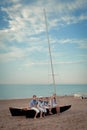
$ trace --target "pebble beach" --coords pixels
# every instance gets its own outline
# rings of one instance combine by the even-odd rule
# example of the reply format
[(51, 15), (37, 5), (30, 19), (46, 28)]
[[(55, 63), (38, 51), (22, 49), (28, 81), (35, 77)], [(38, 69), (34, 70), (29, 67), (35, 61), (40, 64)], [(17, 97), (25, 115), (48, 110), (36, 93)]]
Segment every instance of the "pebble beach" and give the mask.
[(59, 114), (60, 115), (55, 114), (55, 115), (46, 116), (46, 117), (41, 119), (39, 118), (35, 120), (33, 119), (26, 118), (25, 116), (19, 117), (18, 116), (12, 117), (10, 111), (9, 112), (9, 107), (28, 107), (28, 106), (30, 99), (14, 99), (4, 100), (0, 100), (0, 130), (87, 130), (87, 99), (75, 98), (77, 97), (71, 96), (59, 96), (61, 97), (57, 97), (57, 101), (60, 106), (63, 105), (72, 105), (70, 109), (64, 112)]

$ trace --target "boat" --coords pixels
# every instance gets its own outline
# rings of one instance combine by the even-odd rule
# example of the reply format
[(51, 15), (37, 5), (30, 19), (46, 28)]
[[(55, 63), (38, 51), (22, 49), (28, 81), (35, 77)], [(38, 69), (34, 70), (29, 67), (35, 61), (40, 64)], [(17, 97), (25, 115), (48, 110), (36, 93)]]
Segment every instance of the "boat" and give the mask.
[(83, 99), (87, 99), (87, 94), (75, 93), (77, 94), (74, 94), (75, 99), (76, 98)]
[[(9, 110), (12, 116), (25, 116), (27, 118), (34, 118), (35, 114), (35, 111), (30, 109), (29, 110), (26, 108), (10, 107), (9, 106)], [(65, 111), (66, 111), (71, 108), (71, 105), (64, 105), (66, 106), (61, 106), (59, 107), (60, 111), (59, 113), (61, 113)], [(56, 108), (54, 108), (56, 107), (52, 108), (51, 112), (53, 113), (51, 114), (56, 114)], [(49, 110), (50, 109), (47, 109), (46, 116), (50, 115)], [(40, 113), (38, 113), (37, 117), (41, 116), (40, 115)]]
[[(30, 109), (24, 108), (9, 107), (10, 112), (12, 116), (26, 116), (26, 118), (34, 118), (35, 112), (35, 111)], [(50, 58), (50, 62), (52, 73), (53, 83), (54, 89), (54, 93), (56, 96), (56, 87), (55, 83), (54, 72), (52, 60), (51, 50), (49, 37), (48, 32), (48, 27), (47, 22), (46, 18), (47, 20), (46, 15), (45, 8), (44, 10), (45, 21), (46, 27), (46, 33), (48, 41), (49, 54)], [(63, 106), (59, 106), (59, 113), (61, 113), (71, 108), (71, 105), (65, 105)], [(56, 107), (55, 107), (51, 109), (52, 114), (56, 114)], [(46, 114), (46, 115), (50, 115), (49, 110), (48, 108)], [(37, 117), (41, 116), (40, 115), (40, 113), (38, 113)]]

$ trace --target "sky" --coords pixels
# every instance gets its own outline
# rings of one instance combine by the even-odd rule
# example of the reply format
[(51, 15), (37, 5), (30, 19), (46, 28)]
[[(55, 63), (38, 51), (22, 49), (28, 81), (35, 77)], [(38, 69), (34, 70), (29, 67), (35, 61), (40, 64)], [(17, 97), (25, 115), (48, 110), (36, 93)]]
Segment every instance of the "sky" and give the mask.
[(2, 0), (0, 3), (0, 84), (43, 84), (52, 83), (52, 78), (51, 74), (50, 61), (48, 47), (48, 43), (46, 35), (46, 29), (44, 13), (45, 8), (47, 18), (48, 28), (51, 50), (53, 64), (55, 79), (56, 84), (87, 84), (87, 0)]

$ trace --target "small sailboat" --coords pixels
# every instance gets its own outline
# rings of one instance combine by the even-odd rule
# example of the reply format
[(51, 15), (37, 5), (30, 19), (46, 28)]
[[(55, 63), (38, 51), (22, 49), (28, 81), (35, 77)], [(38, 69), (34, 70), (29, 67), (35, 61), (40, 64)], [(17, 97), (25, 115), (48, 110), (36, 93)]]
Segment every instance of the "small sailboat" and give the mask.
[[(26, 116), (26, 118), (34, 118), (36, 112), (33, 110), (25, 108), (19, 108), (13, 107), (9, 107), (10, 112), (12, 116)], [(52, 73), (53, 83), (54, 89), (54, 93), (56, 96), (56, 88), (54, 74), (53, 64), (52, 59), (51, 50), (49, 37), (48, 32), (48, 28), (46, 14), (45, 8), (44, 10), (45, 21), (46, 27), (46, 33), (48, 41), (49, 54), (50, 58), (50, 62)], [(66, 105), (62, 106), (59, 106), (59, 110), (61, 110), (59, 112), (61, 113), (71, 108), (71, 105)], [(56, 107), (55, 107), (51, 109), (51, 112), (54, 114), (58, 113), (56, 111)], [(49, 110), (48, 108), (46, 114), (46, 115), (50, 115)], [(40, 115), (40, 113), (38, 113), (37, 117), (41, 116)]]
[[(26, 116), (26, 118), (34, 118), (35, 114), (35, 111), (30, 109), (31, 110), (29, 110), (25, 108), (11, 107), (9, 107), (10, 112), (12, 116)], [(72, 105), (66, 105), (64, 106), (60, 106), (60, 113), (64, 112), (72, 107), (70, 106)], [(51, 112), (54, 114), (58, 113), (56, 112), (56, 108), (52, 108)], [(47, 111), (46, 116), (50, 115), (49, 112), (48, 108)], [(38, 113), (37, 117), (41, 116), (40, 115), (40, 113)]]

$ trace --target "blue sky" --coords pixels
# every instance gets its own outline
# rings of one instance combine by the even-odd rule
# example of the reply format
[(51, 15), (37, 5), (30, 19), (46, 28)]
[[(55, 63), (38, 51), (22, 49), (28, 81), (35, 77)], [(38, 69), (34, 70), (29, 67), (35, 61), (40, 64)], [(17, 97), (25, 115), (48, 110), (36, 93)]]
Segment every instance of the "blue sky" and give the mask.
[(87, 0), (32, 0), (4, 0), (0, 2), (0, 83), (25, 84), (40, 83), (44, 84), (48, 83), (52, 83), (52, 79), (51, 74), (49, 56), (48, 49), (48, 45), (46, 35), (45, 22), (43, 9), (45, 8), (47, 17), (49, 34), (53, 63), (55, 74), (55, 79), (57, 84), (87, 84), (87, 5)]

